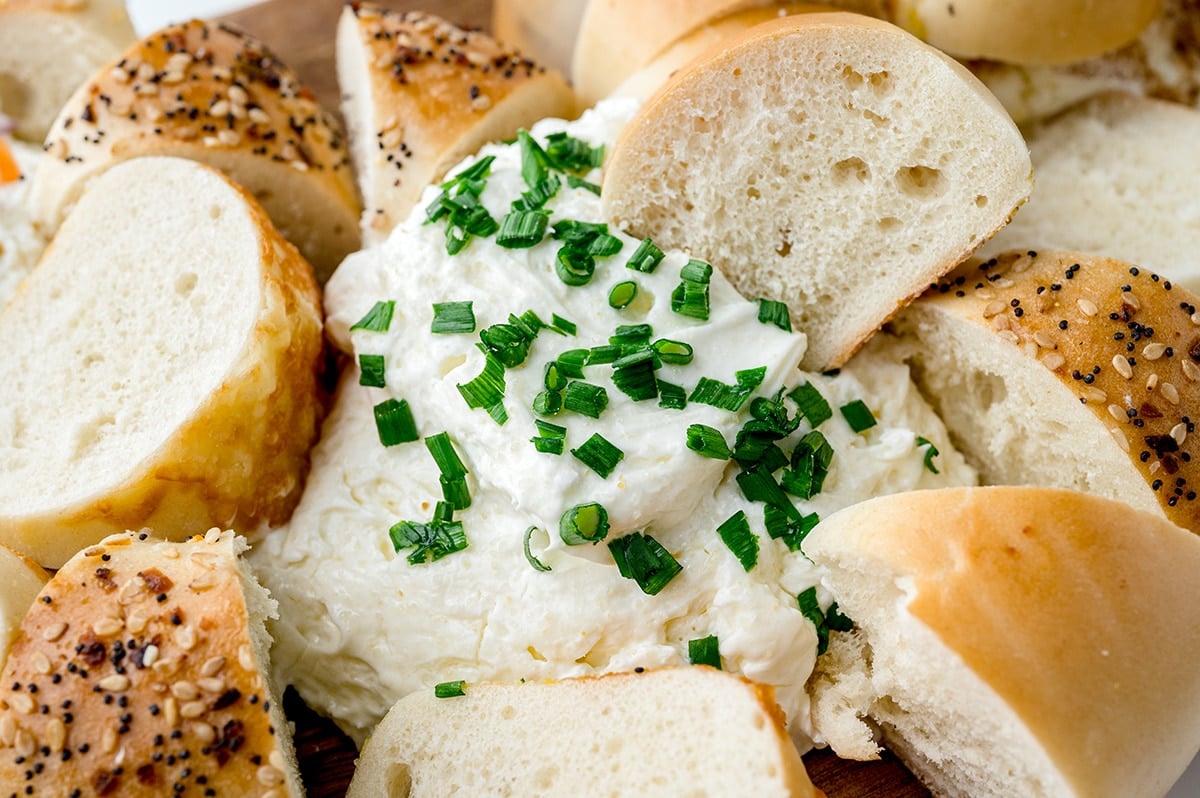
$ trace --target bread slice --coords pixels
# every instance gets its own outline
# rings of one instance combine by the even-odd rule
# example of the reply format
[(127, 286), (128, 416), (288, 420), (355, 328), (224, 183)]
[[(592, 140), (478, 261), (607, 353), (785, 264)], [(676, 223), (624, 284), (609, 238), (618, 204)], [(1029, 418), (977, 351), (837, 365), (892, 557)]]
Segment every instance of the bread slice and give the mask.
[(48, 567), (57, 567), (80, 549), (116, 531), (148, 525), (184, 538), (216, 525), (248, 530), (263, 521), (283, 522), (298, 499), (323, 408), (317, 373), (323, 364), (320, 296), (309, 265), (279, 236), (258, 204), (221, 174), (194, 161), (148, 157), (122, 163), (95, 180), (14, 299), (0, 313), (0, 337), (12, 343), (0, 369), (0, 540)]
[(2, 667), (21, 622), (50, 576), (43, 569), (31, 560), (5, 546), (0, 545), (0, 595), (0, 667)]
[(424, 188), (485, 143), (516, 135), (517, 130), (547, 116), (571, 116), (575, 97), (561, 77), (481, 33), (465, 31), (433, 15), (418, 12), (398, 13), (358, 3), (345, 6), (338, 26), (337, 45), (338, 76), (356, 169), (365, 207), (362, 220), (363, 237), (368, 243), (382, 241), (396, 223), (408, 215)]
[(602, 193), (606, 217), (638, 235), (652, 237), (661, 246), (686, 248), (721, 269), (744, 294), (785, 301), (810, 344), (801, 366), (812, 371), (839, 366), (889, 317), (1003, 226), (1031, 191), (1029, 154), (1018, 130), (989, 93), (962, 66), (893, 25), (854, 14), (799, 14), (756, 26), (678, 73), (629, 123), (610, 155)]
[(344, 139), (336, 122), (322, 110), (293, 74), (263, 44), (226, 25), (194, 21), (166, 27), (135, 44), (115, 63), (103, 68), (69, 98), (47, 136), (45, 151), (30, 192), (35, 217), (48, 230), (55, 230), (88, 181), (120, 161), (139, 156), (166, 155), (194, 158), (224, 171), (254, 195), (286, 238), (298, 247), (323, 281), (348, 253), (359, 248), (357, 221), (359, 208)]
[(806, 798), (818, 796), (787, 733), (770, 688), (702, 666), (546, 682), (514, 684), (465, 684), (462, 697), (437, 698), (433, 689), (402, 698), (382, 720), (362, 752), (347, 798), (382, 796), (424, 798), (449, 795), (501, 795), (575, 796), (582, 793), (611, 796), (783, 796)]
[(126, 12), (124, 0), (7, 0), (0, 4), (0, 111), (15, 121), (17, 137), (40, 144), (65, 102), (96, 70), (116, 57), (137, 38)]
[(491, 30), (498, 40), (519, 50), (564, 75), (570, 74), (572, 56), (579, 27), (588, 0), (495, 0), (492, 4)]
[(1200, 291), (1200, 209), (1193, 200), (1194, 188), (1200, 180), (1200, 163), (1194, 158), (1195, 144), (1200, 138), (1200, 111), (1174, 103), (1122, 94), (1100, 96), (1030, 129), (1028, 136), (1037, 184), (1029, 202), (1011, 223), (977, 253), (982, 258), (1007, 250), (1066, 249), (1095, 253), (1139, 264), (1193, 291)]
[(302, 796), (289, 725), (266, 674), (270, 641), (264, 622), (275, 615), (275, 603), (237, 557), (246, 545), (231, 532), (214, 529), (183, 543), (162, 542), (143, 532), (114, 535), (74, 556), (47, 585), (22, 624), (5, 669), (0, 699), (0, 784), (30, 786), (32, 794), (154, 796), (185, 794)]
[(984, 484), (1041, 484), (1097, 493), (1167, 517), (1179, 525), (1200, 533), (1200, 436), (1192, 435), (1200, 387), (1200, 298), (1147, 271), (1123, 262), (1078, 253), (1050, 251), (1030, 254), (1011, 253), (979, 266), (970, 263), (947, 277), (895, 320), (894, 330), (916, 345), (909, 357), (914, 379), (947, 426), (956, 447), (978, 468)]
[[(832, 633), (828, 662), (813, 679), (814, 719), (833, 713), (871, 733), (855, 716), (863, 716), (936, 795), (981, 798), (1022, 796), (1164, 796), (1200, 747), (1200, 679), (1194, 666), (1200, 654), (1200, 615), (1195, 576), (1200, 570), (1200, 539), (1156, 516), (1101, 497), (1045, 488), (995, 487), (920, 491), (869, 500), (823, 519), (804, 542), (805, 553), (828, 570), (825, 581), (842, 611), (856, 622), (855, 633)], [(857, 648), (866, 656), (837, 662), (838, 649)]]

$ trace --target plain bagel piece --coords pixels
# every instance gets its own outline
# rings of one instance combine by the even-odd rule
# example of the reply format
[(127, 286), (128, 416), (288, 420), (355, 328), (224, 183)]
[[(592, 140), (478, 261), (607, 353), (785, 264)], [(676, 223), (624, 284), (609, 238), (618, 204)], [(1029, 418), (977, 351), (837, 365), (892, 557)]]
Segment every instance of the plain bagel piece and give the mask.
[(310, 265), (276, 232), (260, 206), (219, 172), (191, 160), (145, 157), (120, 164), (93, 182), (13, 301), (0, 312), (0, 336), (12, 343), (0, 366), (0, 540), (48, 567), (58, 567), (77, 551), (113, 532), (150, 526), (181, 538), (218, 526), (247, 530), (263, 522), (282, 523), (298, 501), (324, 407), (318, 379), (323, 363), (321, 303)]
[(959, 58), (984, 58), (1017, 64), (1050, 65), (1078, 62), (1116, 49), (1134, 40), (1162, 11), (1163, 0), (1014, 0), (897, 0), (891, 0), (893, 21), (939, 49)]
[(1036, 487), (990, 487), (921, 491), (873, 499), (825, 518), (804, 541), (804, 552), (828, 570), (824, 582), (857, 629), (831, 635), (829, 658), (812, 681), (815, 719), (842, 718), (829, 726), (840, 734), (857, 725), (863, 738), (874, 730), (938, 796), (1164, 796), (1200, 747), (1200, 682), (1194, 666), (1200, 654), (1200, 539), (1155, 515), (1094, 495)]
[(290, 727), (268, 677), (267, 659), (271, 640), (264, 623), (276, 613), (275, 603), (239, 559), (246, 543), (231, 532), (214, 529), (183, 543), (163, 542), (143, 532), (114, 535), (74, 556), (48, 583), (24, 620), (4, 671), (4, 689), (0, 691), (0, 784), (29, 786), (38, 795), (118, 795), (133, 798), (169, 795), (230, 795), (278, 798), (303, 796), (292, 747)]
[(48, 573), (30, 559), (5, 546), (0, 545), (0, 667), (2, 667), (21, 622), (49, 577)]
[(61, 111), (46, 139), (45, 150), (29, 195), (35, 218), (49, 231), (57, 228), (88, 182), (118, 162), (139, 156), (166, 155), (193, 158), (222, 170), (254, 195), (286, 238), (298, 247), (323, 281), (346, 254), (359, 248), (358, 200), (343, 136), (338, 126), (290, 71), (261, 43), (228, 26), (195, 20), (162, 29), (132, 46), (119, 60), (105, 67), (76, 91)]
[(1040, 484), (1097, 493), (1167, 517), (1180, 526), (1200, 533), (1200, 503), (1197, 499), (1200, 436), (1193, 435), (1200, 377), (1200, 298), (1146, 270), (1121, 261), (1071, 252), (1007, 253), (978, 265), (970, 262), (946, 277), (896, 319), (892, 328), (914, 345), (908, 358), (916, 383), (949, 428), (952, 439), (988, 484)]
[(662, 246), (685, 248), (721, 269), (744, 294), (787, 302), (794, 323), (810, 340), (802, 367), (818, 371), (841, 365), (891, 316), (1006, 223), (1031, 190), (1029, 155), (1020, 133), (993, 97), (960, 65), (892, 24), (845, 12), (789, 16), (750, 29), (677, 73), (626, 127), (608, 159), (602, 194), (607, 219)]
[(433, 690), (411, 694), (397, 702), (376, 728), (362, 751), (348, 798), (503, 794), (575, 797), (585, 784), (587, 794), (614, 796), (675, 796), (686, 795), (824, 798), (810, 783), (796, 748), (788, 736), (771, 688), (704, 666), (691, 666), (603, 676), (516, 684), (460, 684), (462, 695), (440, 698)]
[(124, 0), (7, 0), (0, 4), (0, 111), (16, 122), (16, 135), (27, 141), (40, 143), (65, 102), (97, 69), (117, 56), (137, 38), (127, 14)]
[(363, 238), (370, 244), (382, 240), (399, 221), (406, 217), (425, 187), (483, 144), (515, 135), (517, 130), (547, 116), (570, 116), (575, 104), (573, 93), (561, 77), (482, 33), (463, 30), (431, 14), (391, 12), (362, 3), (346, 5), (338, 25), (337, 48), (338, 77), (353, 155), (365, 207), (362, 219)]

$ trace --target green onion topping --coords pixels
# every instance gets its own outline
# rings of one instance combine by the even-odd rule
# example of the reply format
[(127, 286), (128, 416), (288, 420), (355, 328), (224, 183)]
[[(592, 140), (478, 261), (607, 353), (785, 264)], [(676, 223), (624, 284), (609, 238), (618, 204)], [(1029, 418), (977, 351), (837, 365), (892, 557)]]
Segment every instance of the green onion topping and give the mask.
[(533, 337), (523, 325), (516, 325), (509, 323), (496, 323), (482, 330), (479, 335), (485, 352), (493, 356), (506, 368), (514, 368), (522, 364), (527, 357)]
[(595, 270), (595, 258), (583, 250), (578, 250), (564, 245), (557, 253), (555, 265), (556, 273), (564, 284), (574, 287), (582, 286), (590, 282)]
[(701, 424), (692, 424), (687, 429), (687, 447), (703, 456), (714, 459), (726, 460), (730, 458), (731, 452), (721, 432), (713, 427)]
[(350, 327), (351, 332), (358, 329), (376, 332), (386, 332), (389, 328), (393, 317), (395, 306), (395, 300), (377, 301), (370, 310), (357, 322)]
[(555, 313), (552, 316), (552, 329), (567, 335), (575, 336), (577, 332), (577, 325)]
[(758, 303), (758, 321), (765, 324), (772, 324), (787, 332), (792, 332), (792, 326), (788, 308), (785, 303), (763, 298), (759, 298)]
[(360, 354), (358, 358), (360, 371), (359, 384), (363, 386), (381, 388), (386, 386), (386, 364), (384, 355)]
[(539, 415), (546, 416), (551, 416), (559, 414), (563, 408), (563, 391), (546, 390), (541, 392), (536, 395), (532, 403), (532, 410)]
[(717, 534), (738, 560), (746, 572), (753, 569), (757, 563), (759, 551), (759, 544), (758, 539), (750, 529), (749, 524), (744, 511), (738, 510), (735, 514), (722, 523), (717, 529)]
[(465, 695), (465, 681), (461, 680), (446, 682), (435, 685), (435, 696), (438, 698), (445, 698), (460, 697)]
[(828, 611), (822, 611), (818, 602), (815, 587), (811, 587), (797, 596), (797, 602), (801, 612), (816, 628), (818, 639), (818, 655), (825, 653), (828, 647), (830, 631), (848, 631), (853, 627), (853, 622), (839, 611), (835, 601), (830, 607)]
[(567, 431), (565, 427), (535, 418), (535, 425), (540, 435), (531, 439), (538, 452), (551, 454), (562, 455)]
[(548, 572), (552, 570), (551, 568), (540, 561), (537, 557), (532, 554), (531, 547), (531, 538), (534, 532), (539, 528), (535, 526), (529, 526), (524, 534), (523, 549), (526, 560), (535, 571), (542, 572)]
[(582, 381), (576, 380), (568, 384), (563, 394), (563, 406), (566, 410), (593, 418), (598, 419), (608, 404), (607, 392), (603, 387)]
[(383, 446), (388, 447), (417, 440), (419, 437), (411, 409), (407, 400), (397, 400), (393, 398), (388, 399), (374, 407), (374, 414), (379, 440)]
[(875, 417), (865, 403), (861, 400), (855, 400), (839, 408), (841, 413), (855, 433), (861, 433), (877, 424)]
[(628, 268), (647, 273), (653, 272), (664, 258), (664, 252), (654, 244), (650, 238), (644, 238), (626, 264)]
[(396, 552), (410, 548), (415, 550), (406, 557), (410, 565), (417, 565), (438, 560), (448, 555), (465, 549), (468, 545), (462, 523), (448, 519), (453, 509), (443, 502), (438, 502), (434, 519), (426, 523), (402, 521), (389, 528), (389, 536)]
[(447, 432), (442, 432), (425, 438), (425, 444), (439, 469), (441, 482), (445, 499), (450, 506), (457, 510), (465, 509), (470, 506), (470, 498), (467, 488), (465, 478), (468, 471), (457, 453)]
[(808, 433), (797, 443), (791, 458), (792, 469), (782, 473), (781, 480), (782, 487), (789, 493), (805, 500), (810, 499), (821, 491), (835, 452), (821, 432), (814, 430)]
[(719, 651), (719, 640), (714, 634), (703, 638), (693, 639), (688, 642), (688, 652), (689, 660), (692, 665), (705, 665), (718, 669), (722, 669)]
[(940, 454), (938, 448), (929, 440), (921, 436), (916, 436), (916, 448), (927, 447), (924, 457), (924, 465), (927, 470), (934, 474), (940, 474), (939, 470), (933, 462), (933, 458)]
[(659, 407), (666, 409), (684, 409), (687, 404), (687, 394), (684, 388), (660, 379), (657, 382), (660, 400)]
[(622, 281), (614, 285), (610, 290), (608, 298), (608, 302), (611, 307), (615, 309), (622, 309), (630, 305), (637, 296), (638, 288), (637, 284), (632, 281)]
[(478, 199), (484, 189), (494, 156), (487, 156), (443, 183), (441, 193), (426, 209), (426, 223), (432, 223), (445, 219), (447, 223), (446, 236), (446, 247), (448, 254), (454, 255), (461, 251), (474, 236), (490, 236), (498, 230), (499, 226)]
[(739, 411), (754, 390), (761, 384), (766, 374), (766, 366), (753, 369), (741, 370), (735, 373), (737, 384), (732, 386), (703, 376), (689, 397), (689, 401), (706, 404), (732, 412)]
[(547, 135), (546, 152), (556, 168), (566, 172), (583, 173), (602, 165), (606, 148), (602, 145), (593, 147), (586, 142), (562, 132)]
[(584, 375), (583, 367), (588, 364), (589, 350), (585, 349), (574, 349), (566, 351), (559, 355), (556, 361), (563, 375), (571, 378), (582, 379)]
[(655, 356), (652, 350), (647, 348), (622, 357), (613, 363), (614, 370), (612, 376), (613, 382), (616, 387), (636, 402), (655, 398), (659, 395), (655, 371)]
[(832, 409), (816, 387), (808, 381), (790, 392), (788, 396), (797, 404), (800, 414), (806, 418), (813, 429), (817, 428), (825, 421), (832, 417)]
[(568, 545), (577, 545), (587, 543), (595, 544), (607, 537), (609, 530), (609, 520), (607, 512), (603, 506), (597, 503), (588, 503), (574, 506), (562, 514), (559, 525), (560, 538)]
[(674, 365), (686, 365), (692, 362), (694, 355), (692, 346), (684, 342), (667, 339), (659, 339), (653, 342), (652, 347), (663, 363)]
[(542, 210), (514, 210), (506, 214), (499, 226), (496, 236), (497, 245), (510, 249), (529, 248), (541, 242), (544, 237), (549, 218), (549, 212)]
[(583, 189), (588, 191), (599, 197), (601, 190), (601, 186), (573, 175), (567, 175), (567, 182), (568, 186), (574, 189)]
[(650, 535), (635, 532), (608, 542), (608, 546), (621, 575), (635, 581), (643, 592), (648, 595), (657, 595), (683, 569), (676, 559)]
[(599, 434), (595, 433), (579, 447), (570, 450), (571, 454), (603, 478), (607, 479), (624, 456), (624, 452)]
[(455, 301), (442, 303), (433, 303), (434, 316), (431, 325), (431, 332), (435, 334), (447, 334), (470, 333), (475, 332), (476, 324), (472, 301)]
[(464, 384), (458, 384), (457, 388), (469, 407), (475, 409), (484, 408), (497, 424), (503, 425), (507, 420), (507, 414), (503, 404), (505, 386), (504, 365), (493, 355), (487, 354), (483, 371), (476, 377)]
[(782, 539), (790, 551), (796, 552), (801, 550), (801, 546), (808, 533), (816, 526), (820, 519), (818, 514), (814, 512), (803, 516), (797, 520), (790, 519), (786, 512), (777, 506), (769, 505), (764, 505), (764, 524), (770, 537), (774, 539)]

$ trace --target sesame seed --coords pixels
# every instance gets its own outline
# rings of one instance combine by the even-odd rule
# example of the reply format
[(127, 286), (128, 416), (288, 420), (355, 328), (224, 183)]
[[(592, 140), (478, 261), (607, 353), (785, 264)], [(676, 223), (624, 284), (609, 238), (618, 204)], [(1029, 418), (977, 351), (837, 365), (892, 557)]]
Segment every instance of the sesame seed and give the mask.
[(265, 765), (257, 769), (256, 778), (259, 783), (264, 786), (271, 787), (277, 786), (283, 783), (284, 779), (282, 772), (276, 768), (269, 765)]
[(1097, 403), (1102, 403), (1107, 400), (1107, 396), (1106, 392), (1093, 386), (1085, 385), (1080, 391), (1081, 398), (1086, 402)]
[(1086, 316), (1092, 317), (1098, 315), (1099, 309), (1095, 303), (1088, 299), (1084, 298), (1077, 299), (1077, 305), (1080, 311)]
[(1051, 349), (1055, 348), (1055, 343), (1053, 338), (1049, 334), (1044, 331), (1039, 330), (1032, 336), (1034, 341), (1039, 347), (1044, 348)]
[(1107, 409), (1110, 415), (1116, 420), (1121, 421), (1125, 421), (1126, 419), (1125, 411), (1119, 406), (1115, 404), (1110, 404)]
[(214, 728), (209, 724), (201, 722), (196, 722), (192, 724), (192, 732), (200, 742), (207, 745), (215, 741), (216, 735)]
[(1118, 445), (1125, 453), (1129, 453), (1130, 450), (1128, 441), (1119, 428), (1110, 428), (1109, 430)]
[(206, 661), (202, 666), (200, 670), (202, 675), (208, 677), (214, 676), (222, 670), (226, 661), (225, 657), (221, 656), (215, 656)]
[(1002, 300), (997, 299), (989, 303), (983, 310), (983, 314), (984, 318), (990, 318), (1004, 312), (1007, 304)]
[(1192, 361), (1185, 359), (1181, 361), (1184, 374), (1190, 381), (1200, 381), (1200, 366), (1198, 366)]
[(104, 637), (110, 637), (119, 634), (124, 628), (124, 623), (121, 619), (115, 618), (103, 618), (93, 623), (93, 631), (97, 636)]
[(180, 680), (171, 685), (170, 690), (173, 696), (182, 701), (188, 701), (196, 699), (199, 695), (199, 691), (196, 685), (186, 680)]
[(239, 664), (244, 670), (253, 672), (257, 670), (255, 664), (251, 649), (248, 644), (243, 644), (239, 647), (238, 654), (238, 660)]
[(1170, 404), (1178, 405), (1180, 401), (1180, 396), (1177, 388), (1172, 383), (1164, 382), (1161, 387), (1161, 394)]
[(164, 717), (169, 727), (173, 727), (177, 726), (179, 722), (179, 705), (174, 697), (169, 697), (164, 700), (163, 707)]
[(1111, 361), (1114, 368), (1120, 375), (1126, 379), (1131, 379), (1133, 375), (1133, 370), (1127, 359), (1120, 355), (1115, 355)]
[(1170, 434), (1173, 439), (1181, 446), (1182, 446), (1186, 439), (1188, 434), (1188, 430), (1187, 425), (1183, 423), (1179, 423), (1172, 428)]
[(205, 677), (197, 680), (196, 685), (205, 692), (212, 693), (222, 693), (226, 686), (225, 681), (218, 677)]
[(193, 719), (201, 716), (207, 711), (207, 707), (203, 701), (196, 700), (187, 702), (181, 705), (179, 709), (179, 714), (182, 718), (189, 719)]
[(1156, 360), (1162, 357), (1165, 353), (1167, 348), (1165, 344), (1154, 342), (1146, 345), (1142, 351), (1142, 355), (1148, 360)]
[(25, 693), (15, 693), (6, 699), (9, 707), (18, 712), (25, 715), (33, 714), (36, 709), (36, 703), (32, 697)]
[(1058, 369), (1065, 365), (1066, 360), (1062, 355), (1056, 352), (1051, 352), (1042, 358), (1042, 363), (1048, 368), (1053, 371)]
[(1135, 311), (1140, 310), (1142, 305), (1135, 295), (1128, 290), (1124, 290), (1121, 296), (1123, 303), (1127, 305)]
[(13, 747), (17, 754), (21, 757), (31, 757), (37, 748), (37, 740), (29, 730), (21, 728), (16, 731)]
[(46, 729), (46, 742), (52, 752), (57, 753), (62, 751), (65, 745), (67, 731), (64, 722), (58, 718), (51, 718), (48, 723)]
[(126, 676), (122, 674), (112, 674), (100, 680), (97, 684), (101, 689), (111, 692), (121, 692), (128, 689), (131, 683), (130, 679)]
[(190, 651), (195, 645), (197, 641), (195, 632), (190, 625), (180, 626), (175, 635), (176, 642), (180, 647), (186, 651)]
[(33, 656), (31, 662), (34, 671), (42, 675), (49, 675), (53, 669), (50, 661), (46, 654), (40, 651), (36, 651)]

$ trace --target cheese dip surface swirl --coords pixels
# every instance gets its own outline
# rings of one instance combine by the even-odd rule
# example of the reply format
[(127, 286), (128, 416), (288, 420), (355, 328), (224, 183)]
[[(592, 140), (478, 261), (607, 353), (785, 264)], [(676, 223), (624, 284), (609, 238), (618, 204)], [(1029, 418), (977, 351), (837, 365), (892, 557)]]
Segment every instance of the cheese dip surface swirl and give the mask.
[(348, 257), (326, 287), (327, 329), (356, 365), (344, 375), (300, 506), (287, 526), (262, 534), (251, 557), (280, 606), (274, 660), (281, 677), (360, 742), (396, 699), (447, 681), (545, 679), (709, 661), (773, 686), (797, 739), (810, 735), (804, 686), (824, 637), (843, 623), (799, 544), (821, 516), (876, 494), (976, 482), (898, 360), (870, 347), (837, 376), (800, 373), (805, 338), (791, 331), (783, 308), (742, 298), (715, 270), (679, 251), (662, 252), (617, 230), (599, 226), (599, 160), (636, 107), (626, 100), (603, 104), (574, 123), (546, 119), (512, 144), (488, 146), (425, 197), (383, 246)]

